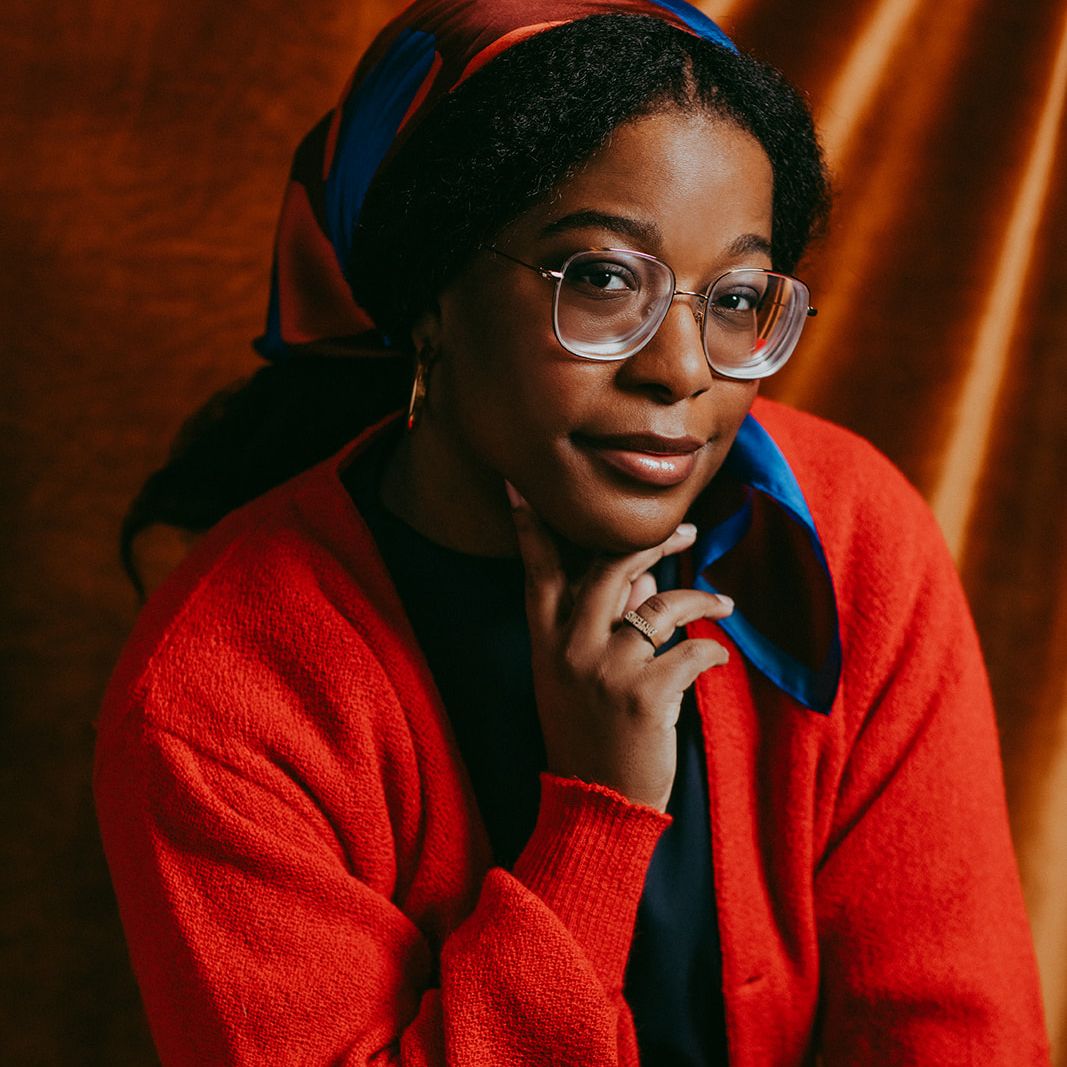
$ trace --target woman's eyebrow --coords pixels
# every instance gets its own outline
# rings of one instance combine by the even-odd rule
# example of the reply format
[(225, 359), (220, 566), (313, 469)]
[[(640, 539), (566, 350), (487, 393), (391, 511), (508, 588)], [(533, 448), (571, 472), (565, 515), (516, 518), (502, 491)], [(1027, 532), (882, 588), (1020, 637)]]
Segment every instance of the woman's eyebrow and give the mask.
[(592, 210), (583, 210), (566, 215), (550, 223), (542, 229), (541, 236), (545, 237), (575, 229), (596, 228), (613, 232), (635, 239), (651, 247), (659, 247), (662, 243), (662, 233), (654, 223)]
[(770, 258), (772, 257), (772, 247), (770, 242), (766, 237), (753, 233), (748, 233), (740, 236), (732, 242), (727, 251), (727, 256), (739, 258), (751, 253), (760, 253)]
[[(657, 248), (662, 245), (662, 233), (654, 223), (594, 210), (583, 210), (568, 214), (551, 222), (541, 230), (541, 236), (546, 237), (578, 229), (595, 228), (617, 233), (641, 242), (647, 247)], [(755, 233), (747, 233), (736, 238), (726, 250), (726, 256), (740, 258), (753, 253), (762, 254), (771, 259), (772, 249), (770, 239)]]

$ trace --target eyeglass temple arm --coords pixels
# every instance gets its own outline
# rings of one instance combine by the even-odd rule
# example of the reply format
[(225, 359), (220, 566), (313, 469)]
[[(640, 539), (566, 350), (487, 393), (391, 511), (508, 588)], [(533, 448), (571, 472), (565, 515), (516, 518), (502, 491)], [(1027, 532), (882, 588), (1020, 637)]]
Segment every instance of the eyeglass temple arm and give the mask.
[(560, 280), (563, 276), (562, 272), (552, 270), (529, 263), (505, 252), (491, 245), (485, 244), (481, 246), (484, 250), (491, 252), (517, 264), (525, 267), (536, 272), (546, 279), (555, 280)]

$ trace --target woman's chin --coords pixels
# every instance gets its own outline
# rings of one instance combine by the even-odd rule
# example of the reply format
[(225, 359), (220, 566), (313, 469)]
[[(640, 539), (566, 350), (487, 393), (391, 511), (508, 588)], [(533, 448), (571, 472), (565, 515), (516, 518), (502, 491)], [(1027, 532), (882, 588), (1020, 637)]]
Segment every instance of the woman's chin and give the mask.
[(659, 546), (668, 539), (685, 519), (685, 510), (672, 509), (668, 512), (652, 516), (642, 513), (628, 515), (576, 513), (563, 517), (559, 525), (552, 524), (558, 534), (577, 548), (593, 554), (624, 555), (636, 553)]

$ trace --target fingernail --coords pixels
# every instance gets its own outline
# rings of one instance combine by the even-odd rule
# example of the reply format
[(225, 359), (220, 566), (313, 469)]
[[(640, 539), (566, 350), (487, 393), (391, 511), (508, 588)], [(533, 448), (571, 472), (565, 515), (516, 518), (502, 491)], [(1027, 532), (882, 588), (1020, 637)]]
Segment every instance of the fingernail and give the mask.
[(733, 612), (735, 605), (734, 600), (728, 596), (721, 594), (716, 594), (717, 599), (728, 612)]
[(719, 646), (719, 657), (714, 665), (719, 666), (726, 665), (729, 661), (730, 658), (729, 653), (725, 647)]
[(526, 505), (526, 501), (522, 496), (509, 481), (505, 480), (505, 489), (512, 508), (516, 509)]
[(695, 537), (697, 531), (697, 527), (691, 523), (686, 522), (679, 525), (676, 530), (676, 534), (686, 537)]

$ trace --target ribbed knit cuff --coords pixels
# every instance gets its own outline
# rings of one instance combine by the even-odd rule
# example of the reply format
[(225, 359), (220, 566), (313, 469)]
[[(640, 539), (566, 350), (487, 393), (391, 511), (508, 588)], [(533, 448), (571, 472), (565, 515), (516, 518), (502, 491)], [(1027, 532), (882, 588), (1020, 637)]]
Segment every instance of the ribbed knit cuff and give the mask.
[(541, 799), (537, 825), (511, 872), (553, 910), (585, 952), (609, 994), (621, 989), (633, 934), (636, 911), (652, 854), (671, 817), (652, 808), (634, 804), (618, 793), (606, 787), (544, 773), (541, 777)]

